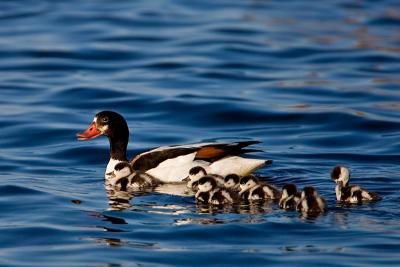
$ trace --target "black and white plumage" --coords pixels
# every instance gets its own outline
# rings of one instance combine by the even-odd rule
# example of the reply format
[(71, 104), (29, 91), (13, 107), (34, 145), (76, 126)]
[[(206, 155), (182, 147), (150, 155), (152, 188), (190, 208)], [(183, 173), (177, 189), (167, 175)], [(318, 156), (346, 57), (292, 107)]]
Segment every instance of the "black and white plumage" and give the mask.
[(292, 209), (295, 210), (299, 202), (301, 197), (301, 193), (297, 192), (297, 188), (295, 184), (291, 183), (289, 184), (285, 184), (282, 188), (281, 199), (280, 197), (279, 203), (279, 207), (282, 209), (288, 210)]
[(116, 164), (114, 170), (114, 174), (115, 176), (113, 180), (113, 185), (116, 186), (120, 185), (120, 191), (135, 190), (142, 189), (156, 186), (162, 183), (159, 180), (145, 173), (136, 171), (133, 170), (131, 165), (127, 162), (121, 162)]
[(380, 196), (376, 193), (372, 192), (369, 192), (365, 189), (357, 185), (349, 185), (350, 175), (349, 169), (343, 166), (337, 166), (332, 169), (331, 174), (331, 179), (337, 184), (335, 188), (336, 200), (340, 202), (354, 204), (360, 204), (364, 202), (380, 200)]
[(318, 194), (314, 187), (310, 186), (306, 186), (308, 187), (304, 187), (301, 193), (301, 197), (297, 206), (297, 210), (302, 213), (312, 214), (316, 214), (323, 213), (326, 209), (326, 203), (324, 199)]
[(217, 189), (217, 183), (213, 176), (205, 176), (201, 178), (200, 178), (198, 182), (198, 190), (195, 195), (196, 201), (206, 203), (210, 203), (211, 199), (212, 196)]
[(198, 182), (200, 179), (201, 178), (207, 175), (207, 174), (204, 168), (200, 166), (198, 166), (191, 168), (189, 171), (189, 176), (183, 180), (187, 182), (187, 187), (192, 189), (195, 192), (197, 192), (198, 188)]
[(240, 190), (239, 195), (240, 195), (242, 199), (252, 200), (269, 199), (274, 200), (279, 199), (281, 194), (277, 188), (271, 185), (265, 183), (261, 183), (258, 178), (252, 175), (247, 175), (249, 176), (245, 176), (240, 179)]
[(203, 177), (209, 175), (209, 176), (213, 176), (218, 186), (223, 186), (224, 182), (224, 180), (222, 176), (211, 174), (207, 174), (206, 170), (202, 167), (201, 166), (197, 166), (192, 168), (189, 170), (189, 176), (184, 180), (187, 180), (187, 187), (191, 188), (193, 191), (197, 192), (198, 188), (198, 181)]
[[(218, 182), (216, 181), (214, 176), (207, 175), (201, 178), (198, 182), (198, 190), (196, 194), (196, 201), (216, 205), (221, 205), (234, 203), (239, 200), (238, 194), (234, 192), (218, 186)], [(208, 198), (208, 201), (205, 199)]]
[(236, 192), (239, 192), (240, 190), (240, 176), (236, 174), (228, 174), (224, 179), (224, 187), (229, 190)]
[[(196, 166), (202, 166), (209, 173), (220, 175), (224, 177), (231, 173), (236, 173), (240, 175), (247, 175), (261, 167), (273, 162), (269, 160), (252, 159), (240, 157), (240, 155), (246, 153), (254, 151), (250, 149), (246, 149), (247, 146), (258, 143), (258, 141), (242, 141), (244, 142), (226, 143), (203, 143), (160, 147), (138, 154), (129, 161), (135, 171), (148, 174), (153, 177), (165, 183), (173, 183), (182, 182), (188, 175), (190, 169)], [(127, 156), (127, 148), (129, 137), (129, 129), (126, 120), (118, 113), (111, 111), (103, 111), (95, 115), (93, 121), (85, 131), (77, 134), (78, 140), (89, 140), (103, 135), (108, 137), (110, 144), (110, 159), (107, 166), (105, 174), (106, 180), (113, 179), (114, 175), (115, 165), (121, 162), (128, 161)]]

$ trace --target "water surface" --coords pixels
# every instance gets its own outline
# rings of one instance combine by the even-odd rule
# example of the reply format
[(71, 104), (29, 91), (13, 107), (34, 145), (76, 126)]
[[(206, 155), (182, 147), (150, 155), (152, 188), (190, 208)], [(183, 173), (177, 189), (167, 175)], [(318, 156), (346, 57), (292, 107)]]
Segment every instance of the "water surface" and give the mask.
[[(324, 2), (294, 1), (75, 1), (1, 1), (0, 7), (0, 105), (2, 113), (0, 139), (0, 266), (108, 266), (161, 265), (230, 265), (327, 266), (357, 266), (400, 265), (399, 189), (400, 81), (400, 17), (398, 1), (329, 1)], [(302, 218), (298, 213), (281, 211), (274, 205), (221, 210), (205, 209), (197, 206), (191, 197), (173, 196), (154, 192), (133, 197), (123, 210), (114, 210), (104, 189), (103, 175), (108, 157), (108, 142), (104, 137), (84, 143), (76, 141), (75, 133), (86, 128), (95, 113), (105, 109), (118, 111), (126, 117), (131, 129), (129, 155), (160, 145), (215, 141), (258, 140), (263, 142), (253, 147), (265, 152), (253, 153), (251, 157), (274, 159), (274, 164), (259, 170), (260, 174), (279, 187), (288, 182), (294, 182), (300, 187), (313, 184), (326, 199), (330, 208), (326, 214), (313, 219)], [(346, 208), (335, 205), (334, 185), (329, 178), (331, 167), (345, 163), (352, 171), (352, 181), (380, 194), (384, 198), (380, 202)]]

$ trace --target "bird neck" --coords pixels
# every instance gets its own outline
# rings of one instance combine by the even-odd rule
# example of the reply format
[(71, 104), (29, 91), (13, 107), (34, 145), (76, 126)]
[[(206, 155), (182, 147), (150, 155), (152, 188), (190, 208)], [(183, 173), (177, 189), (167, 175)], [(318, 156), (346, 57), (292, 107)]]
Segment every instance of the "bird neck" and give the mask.
[(109, 137), (110, 147), (110, 159), (113, 159), (123, 161), (127, 161), (127, 153), (128, 137), (119, 137), (111, 136), (113, 137)]

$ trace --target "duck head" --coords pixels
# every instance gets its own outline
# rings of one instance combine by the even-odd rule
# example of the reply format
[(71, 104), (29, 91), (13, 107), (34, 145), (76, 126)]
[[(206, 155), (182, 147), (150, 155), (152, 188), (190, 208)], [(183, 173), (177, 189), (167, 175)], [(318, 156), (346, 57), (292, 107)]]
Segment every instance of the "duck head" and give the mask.
[(115, 112), (111, 111), (103, 111), (96, 114), (92, 122), (86, 130), (76, 135), (79, 140), (88, 140), (96, 138), (102, 135), (107, 136), (110, 142), (110, 157), (114, 159), (121, 160), (126, 160), (126, 151), (129, 138), (129, 129), (127, 124), (124, 118), (119, 114)]

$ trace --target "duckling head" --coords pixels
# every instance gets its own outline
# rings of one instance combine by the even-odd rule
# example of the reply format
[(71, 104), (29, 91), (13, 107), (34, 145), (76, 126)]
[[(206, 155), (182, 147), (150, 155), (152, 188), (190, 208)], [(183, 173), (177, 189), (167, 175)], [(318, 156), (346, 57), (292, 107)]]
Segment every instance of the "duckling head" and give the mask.
[(259, 183), (258, 179), (255, 176), (251, 175), (247, 175), (249, 176), (245, 176), (240, 179), (240, 189), (241, 189), (240, 193), (242, 193), (254, 187)]
[(310, 186), (306, 186), (308, 187), (304, 187), (302, 191), (301, 198), (304, 199), (308, 199), (315, 198), (319, 195), (318, 194), (314, 187)]
[(198, 166), (191, 168), (189, 172), (189, 176), (188, 176), (187, 180), (193, 182), (197, 181), (201, 178), (207, 175), (207, 174), (206, 170), (202, 167), (201, 166)]
[(224, 179), (224, 186), (227, 188), (233, 188), (239, 184), (240, 178), (237, 174), (228, 174)]
[(205, 176), (201, 178), (200, 178), (198, 182), (198, 192), (208, 192), (213, 190), (216, 189), (217, 185), (217, 183), (213, 176)]
[(118, 180), (122, 178), (127, 177), (133, 173), (132, 166), (127, 162), (121, 162), (117, 164), (116, 164), (114, 168), (115, 180)]
[(342, 185), (345, 186), (348, 184), (350, 178), (350, 174), (349, 169), (343, 166), (337, 166), (333, 168), (331, 172), (331, 178), (335, 183), (339, 184), (339, 182), (342, 182)]
[(291, 183), (292, 184), (285, 184), (282, 188), (282, 192), (281, 199), (286, 198), (292, 196), (294, 196), (297, 192), (297, 188), (295, 184)]

